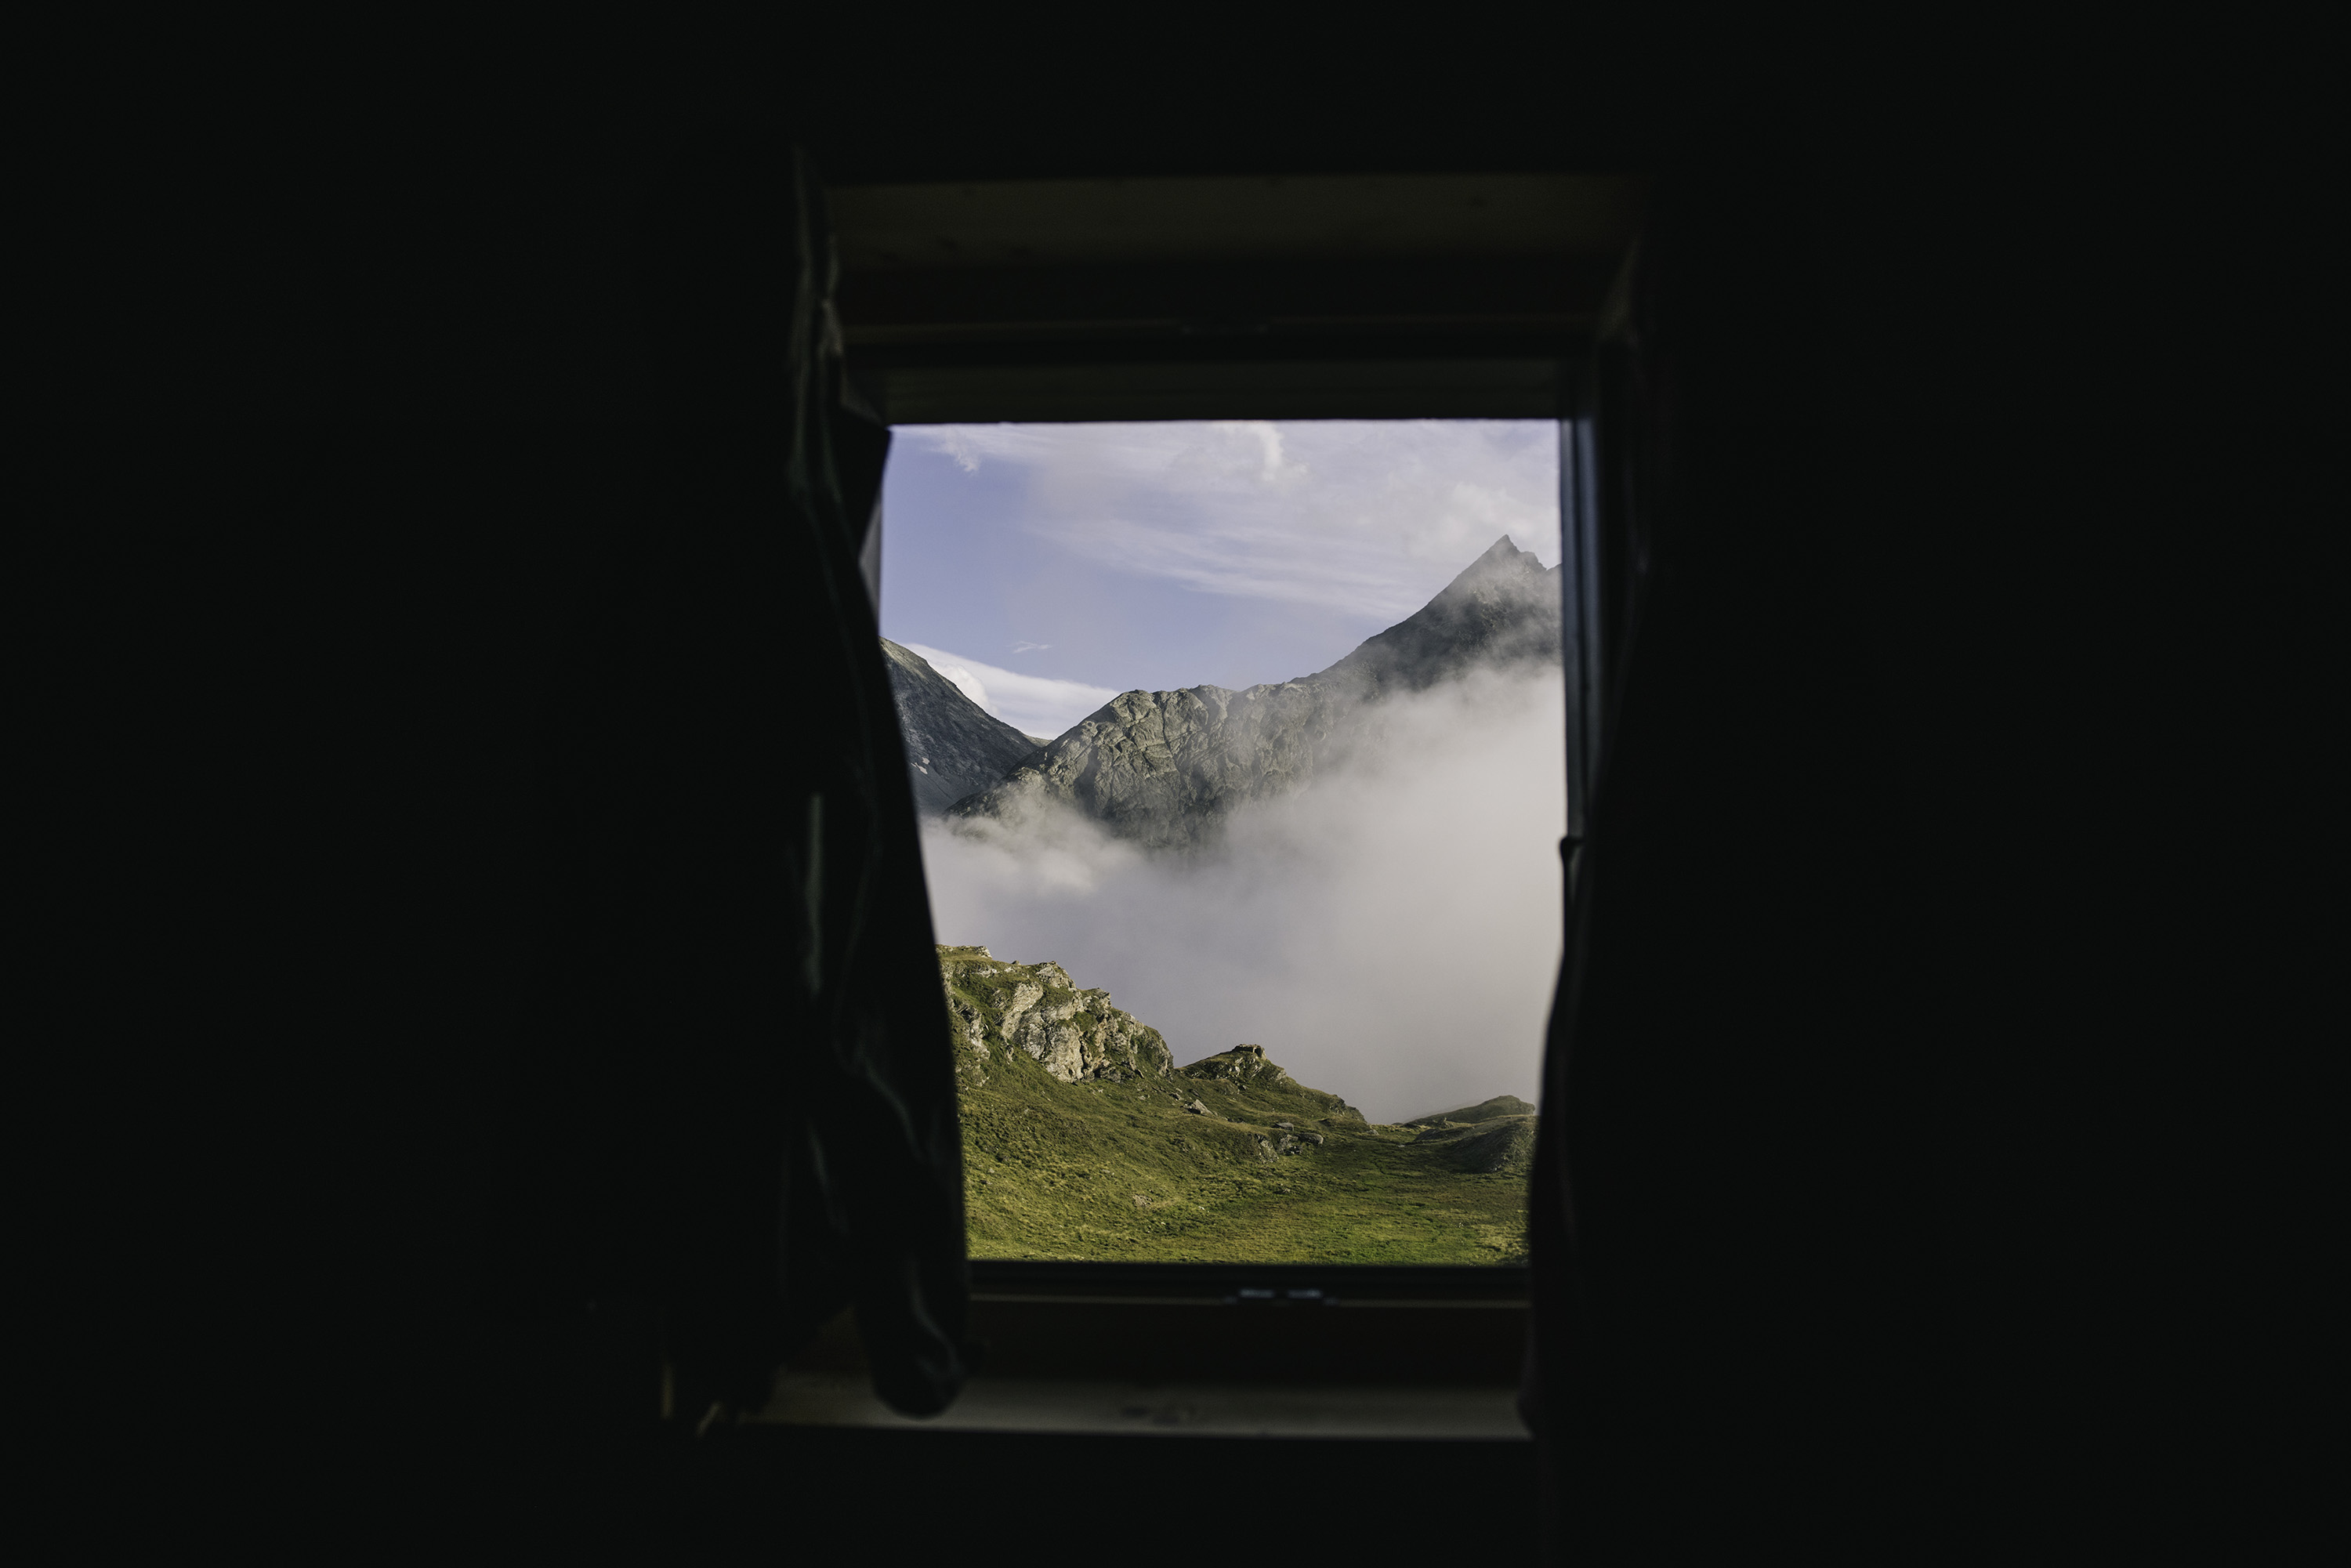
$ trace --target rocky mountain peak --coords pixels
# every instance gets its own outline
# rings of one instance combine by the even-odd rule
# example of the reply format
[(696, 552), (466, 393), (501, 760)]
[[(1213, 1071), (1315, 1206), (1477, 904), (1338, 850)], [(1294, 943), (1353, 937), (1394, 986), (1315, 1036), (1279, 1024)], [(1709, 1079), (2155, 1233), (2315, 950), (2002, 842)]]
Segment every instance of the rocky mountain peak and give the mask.
[(1355, 688), (1364, 698), (1374, 699), (1395, 691), (1419, 691), (1479, 664), (1507, 664), (1560, 656), (1562, 579), (1558, 568), (1545, 570), (1533, 553), (1518, 549), (1505, 535), (1468, 566), (1419, 612), (1371, 638), (1318, 678)]
[(1475, 559), (1423, 608), (1317, 674), (1235, 691), (1207, 685), (1173, 692), (1129, 691), (951, 807), (950, 817), (1016, 818), (1035, 804), (1070, 805), (1122, 837), (1155, 850), (1191, 850), (1215, 838), (1225, 814), (1243, 802), (1293, 793), (1377, 741), (1379, 703), (1483, 669), (1536, 668), (1559, 657), (1561, 629), (1560, 575), (1504, 537)]
[(1507, 534), (1499, 538), (1459, 573), (1445, 592), (1449, 592), (1466, 581), (1498, 573), (1521, 576), (1544, 571), (1535, 552), (1519, 549)]

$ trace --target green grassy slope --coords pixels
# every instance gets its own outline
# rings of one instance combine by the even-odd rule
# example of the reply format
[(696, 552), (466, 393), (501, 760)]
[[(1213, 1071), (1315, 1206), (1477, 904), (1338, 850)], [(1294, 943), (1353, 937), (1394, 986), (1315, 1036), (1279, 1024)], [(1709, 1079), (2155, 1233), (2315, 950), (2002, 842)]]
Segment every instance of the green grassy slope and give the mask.
[(1111, 1007), (1105, 992), (1079, 990), (1056, 966), (1007, 964), (979, 948), (940, 948), (942, 972), (957, 1040), (970, 1249), (973, 1257), (1156, 1261), (1320, 1261), (1369, 1263), (1497, 1263), (1521, 1260), (1532, 1117), (1426, 1128), (1370, 1125), (1338, 1097), (1299, 1084), (1249, 1045), (1178, 1069), (1156, 1033)]
[(1532, 1103), (1512, 1095), (1500, 1095), (1475, 1105), (1412, 1119), (1405, 1124), (1420, 1128), (1433, 1127), (1450, 1122), (1474, 1124), (1513, 1115), (1533, 1115), (1538, 1108)]

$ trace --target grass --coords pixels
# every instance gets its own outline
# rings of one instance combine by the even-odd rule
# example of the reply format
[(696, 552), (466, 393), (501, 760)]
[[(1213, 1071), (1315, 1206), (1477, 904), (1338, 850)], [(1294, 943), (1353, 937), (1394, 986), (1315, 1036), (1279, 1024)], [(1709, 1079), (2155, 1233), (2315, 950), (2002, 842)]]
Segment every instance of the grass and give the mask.
[[(1227, 1052), (1178, 1071), (1168, 1061), (1120, 1082), (1059, 1082), (1026, 1052), (995, 1036), (990, 999), (1037, 972), (965, 948), (940, 951), (949, 995), (983, 1023), (977, 1040), (963, 1033), (961, 1102), (970, 1254), (976, 1258), (1174, 1261), (1305, 1261), (1441, 1264), (1515, 1262), (1525, 1258), (1526, 1135), (1517, 1128), (1456, 1129), (1432, 1137), (1417, 1128), (1370, 1125), (1335, 1096), (1304, 1087), (1248, 1051)], [(1082, 1030), (1091, 1016), (1079, 1012), (1066, 1021)]]

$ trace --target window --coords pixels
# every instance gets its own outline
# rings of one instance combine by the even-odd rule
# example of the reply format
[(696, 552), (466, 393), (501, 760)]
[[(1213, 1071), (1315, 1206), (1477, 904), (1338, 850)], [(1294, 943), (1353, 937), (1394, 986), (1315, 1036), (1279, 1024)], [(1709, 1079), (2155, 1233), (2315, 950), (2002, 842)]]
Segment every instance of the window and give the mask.
[(1500, 1266), (1520, 1261), (1543, 1022), (1559, 955), (1568, 710), (1562, 682), (1559, 427), (1548, 420), (1105, 423), (902, 426), (893, 450), (881, 570), (883, 622), (925, 840), (944, 988), (956, 1033), (973, 1257), (1057, 1262)]
[[(1057, 180), (854, 188), (832, 192), (841, 270), (839, 306), (852, 392), (895, 430), (878, 570), (883, 629), (993, 725), (1003, 751), (1056, 738), (1099, 692), (1261, 685), (1324, 670), (1386, 621), (1359, 594), (1345, 617), (1294, 611), (1256, 664), (1123, 615), (1122, 596), (1039, 577), (1022, 591), (1069, 595), (1131, 659), (1088, 665), (1050, 634), (944, 615), (924, 596), (1004, 594), (1006, 530), (1052, 519), (1010, 499), (1034, 480), (1051, 489), (1054, 463), (1013, 461), (1021, 442), (1110, 442), (1117, 426), (1167, 443), (1217, 423), (1217, 440), (1266, 468), (1270, 428), (1288, 463), (1335, 433), (1493, 421), (1545, 455), (1559, 478), (1552, 512), (1526, 537), (1513, 516), (1468, 543), (1467, 559), (1506, 535), (1560, 570), (1561, 663), (1549, 831), (1574, 841), (1595, 753), (1597, 503), (1591, 388), (1602, 319), (1622, 287), (1641, 200), (1640, 182), (1604, 175)], [(1239, 1261), (1147, 1261), (1010, 1227), (976, 1246), (972, 1332), (989, 1344), (983, 1392), (940, 1423), (981, 1430), (1366, 1432), (1361, 1413), (1310, 1398), (1289, 1415), (1260, 1407), (1238, 1385), (1423, 1385), (1396, 1406), (1404, 1432), (1522, 1437), (1511, 1403), (1524, 1335), (1525, 1270), (1512, 1263), (1328, 1261), (1287, 1240)], [(1250, 1043), (1301, 1083), (1384, 1119), (1464, 1108), (1441, 1091), (1386, 1100), (1337, 1072), (1324, 1084), (1281, 1035), (1228, 1015), (1188, 1035), (1190, 1013), (1074, 955), (1117, 935), (1076, 925), (1087, 900), (1030, 901), (1027, 915), (1059, 915), (1063, 925), (993, 935), (985, 901), (939, 881), (933, 857), (939, 937), (989, 948), (973, 966), (1057, 959), (1075, 984), (1164, 1035), (1178, 1070)], [(904, 1426), (859, 1392), (854, 1335), (838, 1323), (778, 1394), (778, 1420)], [(1275, 1186), (1314, 1155), (1281, 1155), (1271, 1133), (1329, 1132), (1292, 1115), (1218, 1120), (1276, 1145), (1271, 1156), (1233, 1166)], [(970, 1167), (993, 1196), (1014, 1124), (974, 1121)], [(1126, 1234), (1143, 1236), (1161, 1194), (1096, 1176)], [(1167, 1077), (1049, 1079), (1055, 1092), (1112, 1097)], [(946, 775), (924, 789), (935, 844), (967, 779)], [(1557, 915), (1522, 984), (1547, 1000), (1556, 956)], [(1155, 875), (1140, 849), (1088, 821), (1136, 876)], [(987, 1035), (1001, 1038), (1006, 1008), (967, 994)], [(1561, 856), (1539, 844), (1531, 857), (1557, 888)], [(1464, 566), (1432, 561), (1431, 594)], [(1183, 1079), (1205, 1107), (1217, 1079)], [(1000, 996), (1015, 974), (977, 976)]]

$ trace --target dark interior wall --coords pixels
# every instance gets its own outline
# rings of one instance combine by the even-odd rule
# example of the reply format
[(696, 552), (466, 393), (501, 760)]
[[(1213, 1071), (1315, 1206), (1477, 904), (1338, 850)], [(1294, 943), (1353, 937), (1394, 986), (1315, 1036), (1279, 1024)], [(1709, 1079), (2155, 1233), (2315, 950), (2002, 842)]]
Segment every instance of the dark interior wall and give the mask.
[(1630, 441), (1637, 520), (1613, 552), (1630, 590), (1606, 639), (1612, 718), (1579, 877), (1569, 988), (1554, 1018), (1546, 1102), (1558, 1112), (1547, 1175), (1563, 1193), (1538, 1266), (1556, 1537), (1611, 1561), (1683, 1561), (1755, 1539), (1806, 1554), (1958, 1560), (1980, 1523), (1947, 1489), (1970, 1451), (1942, 1177), (1949, 1145), (1933, 1076), (1939, 1045), (1925, 907), (1933, 895), (1911, 853), (1918, 723), (1932, 721), (1920, 664), (1941, 623), (1907, 540), (1891, 540), (1844, 455), (1851, 434), (1823, 403), (1837, 368), (1820, 338), (1836, 306), (1791, 257), (1817, 245), (1822, 214), (1808, 171), (1725, 162), (1677, 170), (1652, 214), (1632, 316), (1637, 366), (1614, 435)]
[[(1432, 74), (1399, 51), (1347, 80), (1301, 83), (1278, 65), (1160, 77), (1076, 70), (1040, 105), (1019, 72), (842, 73), (795, 57), (796, 121), (833, 178), (1650, 165), (1676, 177), (1685, 414), (1657, 607), (1627, 688), (1623, 850), (1593, 873), (1612, 925), (1593, 937), (1619, 1058), (1594, 1069), (1618, 1105), (1592, 1125), (1593, 1234), (1622, 1270), (1621, 1442), (1594, 1453), (1632, 1500), (1733, 1538), (1758, 1530), (1883, 1560), (1889, 1536), (2053, 1555), (2236, 1484), (2178, 1458), (2207, 1442), (2199, 1420), (2146, 1387), (2289, 1389), (2256, 1349), (2163, 1307), (2216, 1276), (2251, 1291), (2278, 1269), (2243, 1194), (2306, 1190), (2316, 1142), (2284, 1137), (2240, 1161), (2217, 1146), (2293, 1096), (2286, 998), (2320, 957), (2270, 893), (2323, 705), (2290, 695), (2333, 617), (2312, 552), (2340, 438), (2274, 345), (2308, 339), (2310, 183), (2244, 174), (2192, 130), (2081, 148), (2052, 110), (1953, 154), (1891, 90), (1794, 118), (1769, 83), (1692, 107), (1700, 68), (1479, 47)], [(121, 856), (120, 886), (187, 862), (160, 923), (219, 922), (242, 885), (270, 905), (222, 992), (245, 1005), (208, 1028), (245, 1159), (228, 1187), (277, 1256), (219, 1287), (265, 1346), (262, 1406), (365, 1413), (324, 1467), (358, 1490), (487, 1435), (519, 1467), (540, 1448), (550, 1396), (464, 1333), (477, 1295), (477, 1063), (509, 1027), (534, 936), (517, 705), (570, 620), (636, 472), (610, 426), (476, 423), (608, 417), (632, 406), (618, 251), (642, 169), (713, 103), (766, 110), (755, 66), (712, 67), (692, 47), (643, 69), (556, 49), (500, 54), (417, 95), (354, 66), (298, 105), (235, 93), (199, 134), (150, 132), (118, 174), (64, 180), (78, 214), (137, 212), (142, 247), (105, 260), (120, 300), (67, 367), (60, 402), (89, 413), (43, 503), (58, 530), (141, 542), (99, 552), (97, 591), (50, 602), (109, 655), (167, 625), (169, 647), (104, 689), (168, 741), (141, 751), (171, 780), (228, 737), (234, 803), (216, 816), (172, 782), (156, 842), (203, 841), (188, 862)], [(2182, 186), (2224, 222), (2172, 252)], [(219, 1097), (220, 1080), (180, 1056), (164, 1081)], [(312, 1493), (318, 1452), (260, 1490)], [(2035, 138), (2076, 149), (2056, 176), (2034, 166)], [(157, 517), (204, 519), (149, 549)], [(47, 147), (105, 119), (85, 106)]]

